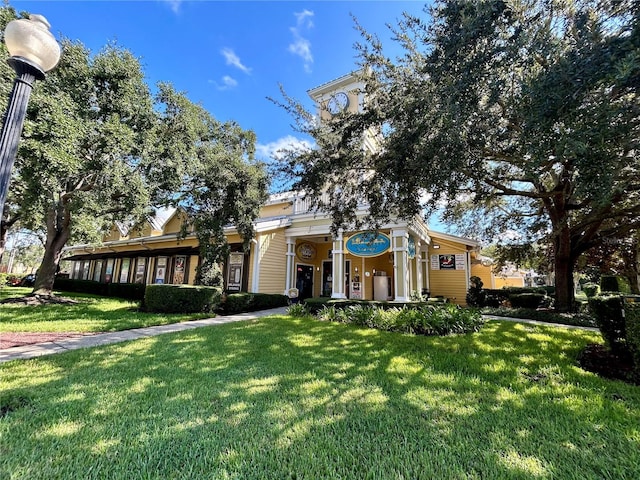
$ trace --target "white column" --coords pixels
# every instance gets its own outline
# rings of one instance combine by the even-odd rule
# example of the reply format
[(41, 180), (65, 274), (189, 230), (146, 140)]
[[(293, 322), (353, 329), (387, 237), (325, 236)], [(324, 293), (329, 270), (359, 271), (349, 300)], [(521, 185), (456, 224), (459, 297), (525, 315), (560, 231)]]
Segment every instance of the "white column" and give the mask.
[(332, 293), (331, 298), (346, 299), (345, 288), (344, 261), (343, 229), (339, 229), (337, 236), (333, 238), (332, 261)]
[(410, 301), (409, 285), (410, 285), (409, 279), (410, 273), (408, 258), (408, 231), (405, 229), (398, 229), (392, 231), (392, 245), (394, 257), (394, 269), (395, 301)]
[(427, 248), (424, 255), (426, 257), (422, 259), (421, 269), (424, 273), (424, 284), (426, 289), (430, 291), (431, 291), (429, 274), (430, 262), (428, 250), (428, 246)]
[(422, 262), (422, 253), (419, 240), (416, 243), (415, 261), (416, 275), (416, 290), (418, 295), (421, 295), (423, 287)]
[(284, 294), (288, 296), (288, 289), (295, 287), (295, 277), (294, 273), (295, 263), (295, 238), (287, 237), (286, 267), (286, 272), (285, 287)]
[(251, 287), (251, 292), (255, 293), (259, 293), (259, 285), (260, 269), (261, 257), (260, 259), (261, 251), (261, 237), (258, 233), (255, 238), (251, 240), (251, 247), (253, 251), (253, 271)]

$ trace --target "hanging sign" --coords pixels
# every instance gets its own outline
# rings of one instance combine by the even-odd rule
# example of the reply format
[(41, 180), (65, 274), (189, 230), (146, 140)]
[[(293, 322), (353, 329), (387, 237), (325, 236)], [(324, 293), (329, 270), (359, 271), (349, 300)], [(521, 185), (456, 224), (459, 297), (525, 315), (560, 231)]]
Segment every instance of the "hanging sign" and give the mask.
[(391, 243), (390, 239), (386, 234), (371, 232), (362, 232), (351, 236), (346, 242), (345, 247), (348, 252), (355, 256), (364, 257), (374, 257), (385, 253), (390, 247)]

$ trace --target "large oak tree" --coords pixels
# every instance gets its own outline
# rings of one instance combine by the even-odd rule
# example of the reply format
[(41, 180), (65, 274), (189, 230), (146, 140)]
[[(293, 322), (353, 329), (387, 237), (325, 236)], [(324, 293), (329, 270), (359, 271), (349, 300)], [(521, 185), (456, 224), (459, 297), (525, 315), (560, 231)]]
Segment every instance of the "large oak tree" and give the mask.
[[(570, 2), (545, 0), (464, 1), (438, 1), (420, 18), (406, 16), (393, 28), (404, 55), (389, 59), (377, 38), (362, 31), (364, 41), (358, 46), (367, 101), (359, 114), (339, 116), (321, 125), (311, 121), (300, 105), (290, 101), (287, 106), (296, 117), (301, 130), (316, 137), (318, 149), (289, 157), (286, 169), (297, 177), (296, 186), (317, 197), (328, 190), (330, 201), (318, 205), (333, 212), (335, 228), (356, 224), (353, 207), (363, 198), (371, 204), (370, 224), (392, 216), (408, 217), (444, 207), (446, 219), (455, 220), (491, 238), (507, 229), (517, 230), (528, 241), (544, 241), (552, 246), (556, 284), (556, 306), (561, 311), (573, 307), (573, 270), (579, 255), (610, 238), (625, 238), (640, 227), (640, 187), (638, 145), (640, 134), (640, 3), (629, 0), (611, 1), (574, 0)], [(376, 131), (381, 148), (374, 154), (359, 148), (366, 132)]]
[[(212, 252), (206, 257), (211, 263), (221, 260), (226, 242), (222, 230), (228, 223), (235, 223), (247, 243), (253, 234), (252, 223), (266, 194), (266, 176), (261, 165), (253, 160), (255, 136), (232, 123), (218, 123), (210, 114), (165, 83), (158, 84), (157, 95), (151, 95), (139, 60), (129, 51), (112, 43), (94, 56), (81, 43), (64, 40), (60, 64), (35, 86), (30, 103), (10, 189), (11, 206), (5, 210), (20, 219), (21, 225), (35, 231), (46, 230), (45, 253), (37, 275), (34, 293), (50, 294), (64, 247), (69, 241), (100, 242), (102, 236), (117, 220), (131, 223), (142, 222), (158, 206), (181, 206), (190, 214), (189, 221), (195, 226), (203, 251)], [(5, 24), (16, 14), (10, 7), (4, 7), (0, 17)]]

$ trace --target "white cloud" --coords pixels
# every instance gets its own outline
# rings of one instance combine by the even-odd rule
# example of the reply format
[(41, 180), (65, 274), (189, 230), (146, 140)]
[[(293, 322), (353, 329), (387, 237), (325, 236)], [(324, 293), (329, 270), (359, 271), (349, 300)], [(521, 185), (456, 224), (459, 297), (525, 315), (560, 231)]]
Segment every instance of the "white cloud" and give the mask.
[(302, 151), (311, 149), (315, 147), (314, 143), (308, 140), (298, 138), (288, 135), (277, 140), (266, 144), (257, 144), (256, 149), (256, 155), (259, 159), (264, 160), (272, 159), (276, 160), (284, 158), (286, 152), (297, 151)]
[(222, 77), (221, 82), (218, 82), (214, 80), (209, 80), (209, 83), (214, 84), (219, 91), (228, 90), (234, 88), (238, 85), (238, 81), (230, 76), (226, 75)]
[(314, 13), (308, 10), (304, 10), (301, 12), (294, 13), (297, 21), (296, 26), (289, 28), (293, 36), (293, 42), (288, 47), (288, 51), (302, 58), (304, 64), (304, 68), (306, 72), (310, 73), (313, 62), (313, 55), (311, 51), (311, 44), (309, 40), (303, 36), (304, 33), (314, 27), (312, 20)]
[(240, 59), (231, 48), (225, 48), (221, 50), (221, 54), (225, 57), (226, 63), (227, 65), (231, 65), (237, 68), (247, 74), (250, 74), (251, 69), (243, 64)]
[(174, 13), (178, 13), (183, 0), (163, 0), (163, 2), (167, 4), (171, 9)]

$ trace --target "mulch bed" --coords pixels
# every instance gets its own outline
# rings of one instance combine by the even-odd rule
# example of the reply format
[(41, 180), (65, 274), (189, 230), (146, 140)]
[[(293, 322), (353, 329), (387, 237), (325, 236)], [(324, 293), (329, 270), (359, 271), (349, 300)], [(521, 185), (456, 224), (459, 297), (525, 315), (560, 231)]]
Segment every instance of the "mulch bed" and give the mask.
[(40, 343), (53, 342), (71, 338), (75, 338), (90, 335), (95, 335), (96, 333), (57, 332), (56, 332), (4, 332), (0, 334), (0, 350), (15, 347)]

